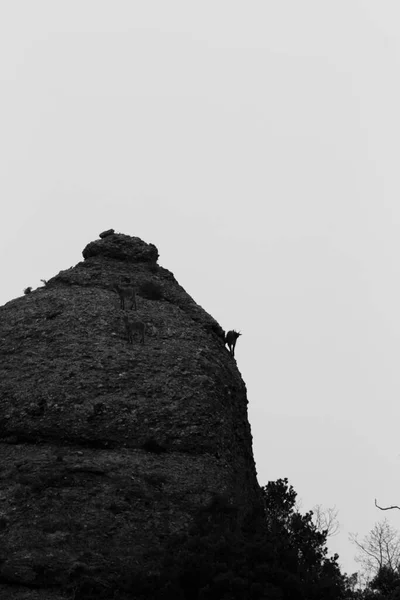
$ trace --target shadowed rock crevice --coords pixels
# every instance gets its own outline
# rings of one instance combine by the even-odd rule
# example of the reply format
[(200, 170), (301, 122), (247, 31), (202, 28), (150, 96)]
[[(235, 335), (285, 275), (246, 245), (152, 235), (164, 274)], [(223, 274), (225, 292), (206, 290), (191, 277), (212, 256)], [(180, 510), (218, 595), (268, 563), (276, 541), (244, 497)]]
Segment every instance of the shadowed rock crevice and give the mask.
[[(240, 528), (259, 502), (250, 428), (247, 417), (246, 389), (235, 362), (224, 345), (224, 332), (221, 326), (193, 300), (177, 282), (171, 272), (159, 266), (156, 246), (109, 230), (102, 238), (87, 245), (83, 252), (85, 260), (51, 278), (46, 285), (0, 307), (0, 597), (10, 587), (23, 586), (29, 599), (70, 597), (74, 589), (98, 586), (98, 597), (112, 597), (128, 573), (159, 573), (168, 550), (176, 536), (187, 536), (198, 513), (217, 495), (222, 495), (235, 509), (235, 524)], [(122, 310), (113, 282), (129, 282), (136, 288), (137, 308)], [(134, 336), (129, 344), (123, 316), (145, 323), (145, 343)]]

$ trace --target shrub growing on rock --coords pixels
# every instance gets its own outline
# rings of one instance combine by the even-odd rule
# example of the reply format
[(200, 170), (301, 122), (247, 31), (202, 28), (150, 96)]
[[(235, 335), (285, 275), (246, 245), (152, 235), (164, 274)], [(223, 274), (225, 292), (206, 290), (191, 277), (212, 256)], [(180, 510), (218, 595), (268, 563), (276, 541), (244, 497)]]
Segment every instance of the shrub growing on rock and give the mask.
[(143, 283), (140, 288), (140, 292), (141, 296), (147, 299), (154, 300), (161, 300), (163, 296), (162, 289), (161, 285), (155, 282), (149, 280)]

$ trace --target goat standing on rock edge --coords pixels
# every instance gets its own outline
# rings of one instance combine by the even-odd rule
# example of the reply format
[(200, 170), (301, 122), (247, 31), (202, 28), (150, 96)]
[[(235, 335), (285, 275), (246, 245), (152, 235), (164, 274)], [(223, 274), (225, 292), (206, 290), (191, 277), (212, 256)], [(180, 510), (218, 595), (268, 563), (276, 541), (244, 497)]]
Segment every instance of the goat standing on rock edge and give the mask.
[(120, 299), (120, 308), (125, 311), (125, 300), (132, 300), (131, 310), (134, 306), (136, 311), (137, 309), (136, 296), (136, 292), (135, 288), (132, 284), (126, 285), (114, 283), (113, 288), (117, 293)]
[(128, 317), (124, 314), (123, 319), (126, 330), (128, 343), (133, 344), (133, 335), (135, 332), (139, 333), (140, 339), (140, 343), (145, 344), (145, 324), (141, 321), (129, 321)]
[(235, 354), (235, 348), (237, 340), (240, 335), (243, 335), (239, 332), (234, 331), (236, 330), (231, 330), (226, 333), (225, 338), (225, 344), (227, 344), (230, 353), (234, 358)]

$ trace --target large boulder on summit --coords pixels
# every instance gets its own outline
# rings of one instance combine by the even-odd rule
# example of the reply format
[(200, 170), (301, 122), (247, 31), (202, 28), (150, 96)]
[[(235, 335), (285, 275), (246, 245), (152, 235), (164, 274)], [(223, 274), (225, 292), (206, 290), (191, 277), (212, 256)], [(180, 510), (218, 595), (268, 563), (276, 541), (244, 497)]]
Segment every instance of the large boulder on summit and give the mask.
[(82, 254), (85, 259), (96, 256), (100, 256), (134, 262), (146, 262), (153, 263), (157, 262), (159, 254), (157, 249), (154, 245), (143, 242), (140, 238), (127, 236), (122, 234), (116, 234), (112, 229), (100, 234), (101, 239), (89, 243), (84, 249)]

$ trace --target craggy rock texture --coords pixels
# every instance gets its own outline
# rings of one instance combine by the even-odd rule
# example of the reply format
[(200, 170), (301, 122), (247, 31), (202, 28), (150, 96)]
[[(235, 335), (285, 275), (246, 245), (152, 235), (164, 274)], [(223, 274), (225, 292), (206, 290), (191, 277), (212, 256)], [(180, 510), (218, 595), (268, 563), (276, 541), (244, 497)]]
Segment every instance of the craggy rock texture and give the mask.
[[(158, 571), (172, 536), (187, 531), (196, 515), (217, 495), (223, 495), (238, 508), (238, 521), (245, 519), (259, 499), (247, 412), (246, 390), (234, 360), (224, 345), (224, 331), (177, 283), (171, 272), (157, 265), (158, 251), (154, 245), (112, 231), (83, 250), (84, 261), (54, 276), (45, 286), (0, 307), (0, 599), (53, 600), (78, 597), (91, 597), (93, 581), (112, 599), (122, 577)], [(130, 318), (145, 321), (147, 328), (145, 344), (127, 343), (118, 296), (112, 289), (113, 281), (123, 281), (130, 277), (136, 284), (138, 311), (129, 311)]]

